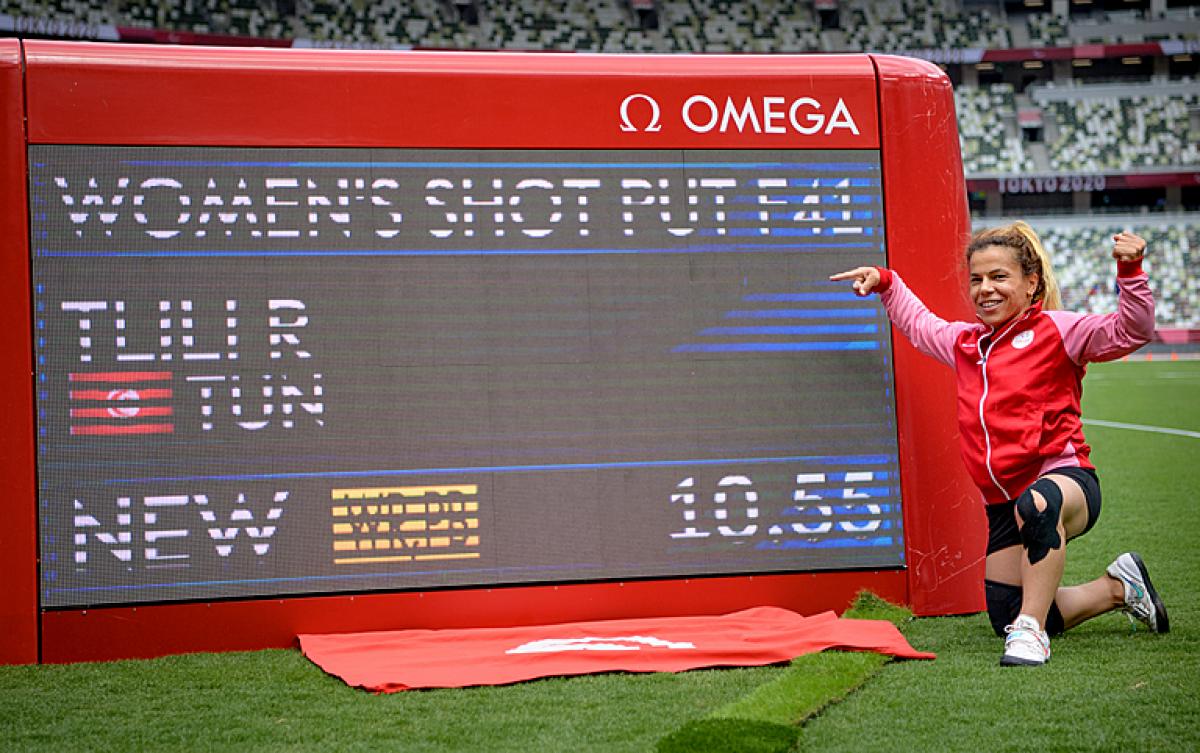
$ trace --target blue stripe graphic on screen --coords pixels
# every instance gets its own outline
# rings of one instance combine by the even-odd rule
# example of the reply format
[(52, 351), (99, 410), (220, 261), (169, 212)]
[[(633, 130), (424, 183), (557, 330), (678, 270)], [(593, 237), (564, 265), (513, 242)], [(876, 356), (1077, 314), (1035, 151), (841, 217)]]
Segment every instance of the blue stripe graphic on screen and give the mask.
[[(806, 494), (817, 497), (823, 502), (831, 502), (840, 501), (847, 504), (834, 506), (841, 511), (859, 511), (860, 505), (848, 505), (849, 500), (845, 497), (843, 488), (832, 489), (820, 488), (815, 485), (806, 485), (805, 490)], [(842, 480), (829, 479), (838, 483), (853, 484), (853, 492), (857, 495), (867, 495), (867, 497), (888, 497), (892, 495), (892, 489), (888, 487), (861, 487), (856, 482), (848, 481), (843, 474)], [(801, 514), (804, 512), (798, 507), (789, 507), (783, 513), (788, 514)], [(886, 480), (882, 478), (871, 480)]]
[[(218, 161), (196, 160), (122, 160), (120, 164), (128, 166), (153, 167), (284, 167), (341, 169), (350, 168), (367, 168), (532, 169), (588, 168), (609, 169), (657, 169), (678, 170), (701, 169), (756, 170), (778, 169), (785, 170), (879, 172), (879, 164), (848, 162), (817, 162), (805, 163), (783, 162), (583, 162), (574, 161), (554, 162), (499, 162), (441, 161), (369, 162), (345, 161)], [(821, 185), (827, 187), (839, 187), (829, 180), (822, 180)]]
[(358, 471), (316, 471), (309, 473), (284, 473), (205, 475), (174, 477), (115, 478), (105, 480), (107, 484), (141, 483), (171, 481), (283, 479), (294, 478), (350, 478), (460, 474), (552, 472), (609, 469), (659, 468), (694, 466), (776, 464), (802, 461), (806, 463), (825, 465), (883, 465), (896, 462), (895, 456), (879, 455), (847, 455), (843, 456), (800, 456), (786, 457), (710, 458), (599, 463), (569, 463), (534, 465), (490, 466), (474, 466), (443, 468), (393, 469), (377, 469)]
[[(791, 220), (811, 222), (838, 222), (850, 219), (874, 219), (875, 215), (873, 211), (844, 209), (848, 202), (842, 201), (820, 203), (806, 202), (795, 202), (796, 209), (781, 211), (774, 210), (766, 212), (766, 218), (774, 220)], [(763, 219), (763, 211), (726, 211), (726, 217), (733, 220), (758, 221)], [(772, 207), (779, 206), (772, 203)]]
[[(874, 212), (866, 210), (854, 210), (840, 209), (849, 202), (828, 202), (826, 203), (803, 203), (803, 209), (787, 211), (773, 211), (768, 213), (768, 218), (778, 220), (792, 220), (810, 222), (818, 221), (835, 223), (850, 220), (874, 219)], [(732, 212), (728, 214), (731, 218), (750, 220), (761, 219), (760, 213), (752, 212)]]
[(878, 324), (868, 325), (806, 325), (784, 326), (736, 327), (714, 327), (703, 330), (698, 334), (704, 336), (733, 335), (809, 335), (848, 334), (876, 334), (879, 330)]
[(847, 351), (854, 350), (875, 350), (879, 348), (879, 343), (872, 341), (854, 341), (850, 342), (809, 342), (787, 343), (714, 343), (682, 344), (674, 348), (674, 352), (781, 352)]
[(789, 539), (777, 542), (766, 541), (756, 545), (756, 549), (765, 550), (798, 549), (825, 549), (871, 547), (887, 547), (892, 545), (894, 540), (890, 536), (861, 539), (852, 538), (811, 541), (804, 539)]
[(864, 308), (856, 308), (852, 309), (780, 309), (738, 310), (730, 311), (725, 314), (725, 318), (854, 318), (875, 317), (879, 316), (879, 312), (874, 309)]
[(821, 228), (771, 228), (765, 233), (759, 228), (729, 228), (722, 232), (715, 229), (701, 229), (700, 233), (705, 236), (728, 235), (733, 236), (810, 237), (827, 237), (831, 235), (846, 234), (873, 235), (873, 228), (851, 227), (839, 228), (835, 227), (827, 231)]
[[(181, 258), (244, 257), (351, 257), (355, 256), (438, 257), (547, 256), (628, 255), (726, 253), (764, 253), (785, 250), (831, 250), (872, 249), (882, 251), (876, 244), (856, 242), (833, 242), (826, 235), (820, 242), (804, 243), (709, 244), (684, 248), (646, 248), (632, 249), (610, 248), (568, 249), (563, 248), (486, 250), (468, 249), (336, 249), (308, 250), (286, 249), (261, 251), (257, 250), (159, 250), (85, 251), (53, 251), (42, 248), (35, 249), (35, 256), (50, 258), (177, 257)], [(761, 233), (748, 233), (745, 235), (761, 235)]]

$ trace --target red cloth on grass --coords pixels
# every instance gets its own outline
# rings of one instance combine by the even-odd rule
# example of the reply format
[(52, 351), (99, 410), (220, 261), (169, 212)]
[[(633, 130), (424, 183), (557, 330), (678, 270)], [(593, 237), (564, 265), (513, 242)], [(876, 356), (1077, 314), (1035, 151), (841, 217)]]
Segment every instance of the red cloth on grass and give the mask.
[(716, 666), (755, 666), (787, 661), (801, 655), (831, 648), (878, 652), (904, 658), (934, 658), (934, 654), (914, 650), (892, 623), (880, 620), (843, 619), (830, 612), (807, 617), (776, 607), (759, 607), (724, 615), (631, 619), (503, 628), (408, 630), (344, 634), (299, 636), (302, 652), (325, 671), (344, 680), (349, 685), (379, 692), (393, 692), (407, 689), (499, 685), (542, 677), (617, 671), (641, 672), (674, 671)]

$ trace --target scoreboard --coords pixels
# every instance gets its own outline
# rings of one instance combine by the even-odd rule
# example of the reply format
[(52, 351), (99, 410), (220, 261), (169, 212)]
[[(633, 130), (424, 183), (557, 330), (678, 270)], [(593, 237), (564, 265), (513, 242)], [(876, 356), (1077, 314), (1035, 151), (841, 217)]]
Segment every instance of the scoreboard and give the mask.
[(515, 582), (901, 565), (903, 545), (888, 326), (879, 306), (827, 281), (815, 270), (886, 262), (877, 152), (258, 150), (35, 146), (30, 149), (33, 249), (38, 368), (42, 604), (49, 606)]
[[(640, 582), (679, 607), (707, 577), (787, 576), (804, 602), (799, 575), (853, 573), (920, 606), (911, 571), (931, 567), (925, 545), (941, 537), (923, 517), (926, 484), (954, 490), (961, 470), (925, 481), (908, 444), (943, 446), (953, 421), (917, 438), (903, 352), (876, 298), (859, 299), (827, 275), (859, 265), (904, 266), (924, 250), (894, 245), (928, 223), (933, 206), (891, 197), (905, 156), (928, 145), (909, 136), (889, 151), (886, 103), (877, 104), (879, 61), (937, 91), (944, 109), (948, 90), (926, 64), (885, 58), (684, 58), (640, 71), (633, 57), (303, 53), (239, 50), (232, 65), (209, 50), (150, 51), (146, 61), (121, 46), (27, 42), (30, 121), (23, 142), (32, 387), (36, 597), (44, 651), (84, 628), (83, 617), (186, 614), (215, 605), (252, 614), (268, 599), (394, 598), (445, 591), (462, 604), (488, 589)], [(956, 239), (966, 222), (954, 124), (922, 137), (949, 149), (944, 238)], [(346, 98), (287, 105), (289, 81), (327, 83), (343, 79)], [(157, 73), (171, 78), (178, 105), (146, 106)], [(260, 103), (259, 68), (283, 69), (281, 92)], [(248, 129), (237, 121), (272, 104), (295, 110)], [(90, 77), (91, 85), (52, 98), (64, 70)], [(505, 111), (517, 94), (531, 103), (523, 115)], [(936, 581), (971, 564), (945, 561)], [(376, 110), (382, 90), (406, 101)], [(139, 114), (135, 126), (105, 110)], [(315, 73), (308, 56), (333, 66)]]

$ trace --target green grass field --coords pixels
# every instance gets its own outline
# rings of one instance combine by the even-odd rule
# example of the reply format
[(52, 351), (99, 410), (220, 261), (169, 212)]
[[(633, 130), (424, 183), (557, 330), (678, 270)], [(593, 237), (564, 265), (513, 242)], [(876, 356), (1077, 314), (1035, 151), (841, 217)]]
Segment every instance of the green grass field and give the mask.
[[(307, 662), (297, 651), (269, 651), (83, 665), (0, 668), (0, 751), (42, 750), (585, 751), (971, 751), (1179, 751), (1200, 749), (1200, 509), (1200, 438), (1095, 425), (1086, 428), (1104, 484), (1104, 512), (1096, 529), (1070, 546), (1065, 581), (1071, 583), (1093, 578), (1122, 550), (1141, 552), (1170, 611), (1172, 633), (1161, 637), (1134, 630), (1119, 612), (1101, 617), (1053, 641), (1053, 660), (1043, 669), (997, 667), (1001, 647), (984, 616), (908, 619), (895, 609), (879, 613), (898, 621), (914, 647), (938, 653), (937, 661), (885, 662), (880, 656), (832, 653), (800, 658), (791, 666), (644, 675), (616, 674), (536, 681), (507, 687), (372, 695), (346, 687)], [(1086, 384), (1085, 416), (1090, 419), (1200, 432), (1200, 362), (1123, 362), (1092, 367)]]

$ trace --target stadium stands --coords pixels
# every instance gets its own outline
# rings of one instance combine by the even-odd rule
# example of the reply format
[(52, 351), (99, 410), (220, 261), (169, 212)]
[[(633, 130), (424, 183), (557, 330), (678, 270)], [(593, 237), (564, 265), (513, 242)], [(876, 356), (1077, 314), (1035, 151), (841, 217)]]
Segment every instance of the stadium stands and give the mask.
[(494, 0), (483, 0), (478, 3), (480, 24), (463, 32), (475, 35), (478, 47), (488, 49), (545, 50), (603, 52), (668, 52), (664, 40), (653, 39), (634, 24), (633, 16), (616, 0), (553, 2), (507, 3)]
[[(818, 21), (811, 7), (797, 4), (768, 2), (764, 0), (753, 2), (730, 2), (726, 0), (686, 0), (682, 2), (659, 2), (660, 14), (666, 22), (663, 27), (664, 32), (676, 40), (675, 49), (679, 51), (714, 52), (767, 52), (774, 51), (805, 52), (822, 50)], [(698, 46), (686, 47), (681, 43), (685, 36), (676, 33), (678, 29), (692, 26), (698, 31), (693, 37)]]
[(1076, 218), (1061, 218), (1033, 222), (1051, 256), (1062, 289), (1064, 309), (1102, 313), (1116, 310), (1116, 296), (1110, 254), (1113, 234), (1131, 228), (1147, 239), (1148, 251), (1145, 266), (1152, 278), (1156, 296), (1156, 321), (1160, 327), (1185, 328), (1200, 328), (1200, 275), (1195, 274), (1196, 264), (1200, 262), (1200, 222), (1183, 218), (1154, 220), (1143, 217), (1128, 217), (1122, 222), (1085, 223)]
[(845, 37), (844, 49), (853, 50), (891, 52), (937, 48), (1010, 47), (1011, 39), (1007, 27), (986, 8), (967, 12), (959, 3), (946, 0), (931, 2), (917, 2), (913, 0), (887, 0), (883, 2), (871, 2), (867, 0), (855, 0), (842, 4), (848, 17), (842, 25)]
[(464, 49), (477, 47), (475, 38), (465, 30), (453, 8), (436, 0), (383, 0), (379, 2), (335, 2), (331, 0), (307, 0), (291, 21), (288, 36), (301, 32), (305, 37), (319, 43), (334, 43), (345, 46), (395, 47), (427, 46)]
[(1136, 8), (1117, 11), (1100, 10), (1080, 16), (1072, 15), (1070, 22), (1059, 29), (1055, 24), (1049, 23), (1048, 30), (1060, 33), (1061, 45), (1078, 44), (1132, 43), (1168, 40), (1188, 41), (1200, 38), (1200, 8), (1181, 4), (1180, 7), (1166, 8), (1155, 14)]
[(1057, 15), (1050, 13), (1029, 14), (1025, 26), (1029, 45), (1035, 47), (1049, 47), (1068, 46), (1072, 43), (1069, 36), (1067, 20)]
[(104, 8), (115, 8), (115, 21), (120, 24), (139, 28), (184, 30), (200, 33), (224, 34), (238, 36), (272, 38), (287, 36), (290, 31), (284, 19), (279, 16), (273, 3), (251, 3), (235, 0), (186, 0), (176, 3), (145, 3), (126, 0), (114, 3), (90, 1)]
[(1053, 114), (1059, 137), (1049, 146), (1052, 169), (1069, 171), (1126, 170), (1148, 167), (1175, 167), (1200, 164), (1200, 146), (1190, 124), (1191, 112), (1200, 107), (1200, 83), (1185, 82), (1180, 84), (1161, 84), (1155, 87), (1105, 86), (1096, 85), (1060, 88), (1040, 88), (1031, 92), (1031, 99)]
[(1032, 160), (1026, 155), (1020, 139), (1016, 134), (1016, 108), (1013, 87), (1007, 83), (997, 83), (985, 88), (962, 86), (956, 88), (955, 96), (965, 172), (969, 174), (1004, 174), (1019, 173), (1032, 169)]
[[(651, 16), (636, 14), (626, 0), (509, 2), (505, 0), (382, 0), (376, 3), (365, 0), (184, 0), (180, 2), (123, 0), (0, 0), (0, 16), (265, 38), (295, 38), (348, 45), (472, 49), (544, 49), (586, 51), (695, 52), (911, 51), (915, 50), (978, 49), (1163, 40), (1194, 41), (1200, 38), (1200, 13), (1195, 6), (1171, 8), (1152, 18), (1139, 10), (1064, 16), (1044, 12), (1004, 18), (1003, 4), (966, 6), (959, 0), (842, 0), (836, 4), (835, 25), (824, 24), (811, 2), (783, 3), (772, 0), (655, 0)], [(643, 18), (653, 17), (658, 23), (644, 29)]]
[[(1200, 2), (1149, 3), (1138, 9), (1084, 11), (1074, 2), (1068, 12), (1006, 12), (1004, 2), (966, 4), (961, 0), (840, 0), (831, 4), (766, 0), (653, 0), (635, 9), (628, 0), (248, 0), (0, 0), (0, 33), (56, 34), (97, 38), (94, 29), (129, 29), (216, 35), (202, 42), (238, 37), (300, 45), (662, 53), (907, 52), (946, 62), (958, 85), (954, 91), (967, 178), (1017, 176), (1200, 173), (1200, 82), (1185, 78), (1198, 70), (1191, 58), (1200, 48)], [(1190, 273), (1200, 258), (1200, 214), (1163, 215), (1161, 201), (1120, 222), (1106, 215), (1038, 220), (1060, 269), (1067, 307), (1101, 311), (1112, 309), (1111, 267), (1104, 250), (1112, 233), (1126, 226), (1147, 234), (1152, 250), (1148, 263), (1160, 295), (1158, 318), (1161, 326), (1200, 327), (1200, 279)], [(1047, 62), (1037, 77), (1023, 74), (1020, 60), (989, 68), (973, 64), (986, 49), (1011, 54), (1013, 48), (1056, 48), (1163, 42), (1151, 67), (1097, 63), (1098, 74), (1115, 82), (1084, 84), (1068, 58)], [(1042, 205), (1038, 196), (1025, 196), (1013, 205), (1038, 211), (1089, 211), (1087, 196)], [(1196, 189), (1174, 188), (1167, 209), (1176, 212), (1197, 205)], [(997, 203), (992, 195), (987, 223), (997, 223), (1000, 216), (1026, 213)]]

